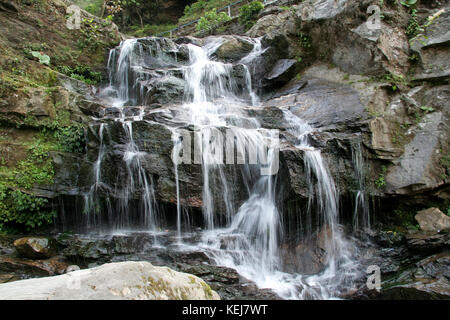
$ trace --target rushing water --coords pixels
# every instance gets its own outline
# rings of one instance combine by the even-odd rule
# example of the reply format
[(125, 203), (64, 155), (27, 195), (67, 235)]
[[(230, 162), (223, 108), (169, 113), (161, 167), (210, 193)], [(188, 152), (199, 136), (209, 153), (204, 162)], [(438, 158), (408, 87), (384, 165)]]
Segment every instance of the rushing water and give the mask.
[[(257, 119), (248, 116), (243, 110), (249, 106), (258, 108), (259, 98), (253, 89), (251, 76), (254, 63), (264, 52), (260, 39), (247, 39), (255, 44), (253, 50), (239, 62), (244, 70), (244, 90), (240, 91), (233, 76), (233, 65), (215, 61), (212, 56), (225, 39), (213, 36), (201, 47), (190, 43), (182, 45), (188, 53), (188, 62), (180, 67), (186, 84), (183, 101), (178, 107), (187, 116), (179, 120), (194, 126), (194, 133), (202, 152), (200, 158), (203, 182), (202, 207), (205, 228), (199, 241), (195, 244), (183, 242), (183, 234), (190, 231), (189, 216), (184, 217), (180, 194), (179, 167), (178, 159), (182, 148), (182, 131), (176, 126), (171, 127), (176, 191), (176, 231), (179, 249), (191, 249), (204, 251), (216, 264), (236, 269), (241, 275), (253, 281), (261, 288), (271, 288), (284, 299), (326, 299), (339, 296), (342, 287), (349, 284), (357, 273), (357, 265), (354, 260), (355, 248), (345, 238), (338, 221), (338, 195), (334, 182), (320, 151), (309, 144), (308, 139), (315, 129), (287, 109), (283, 110), (288, 130), (295, 138), (294, 147), (303, 151), (305, 172), (310, 190), (308, 214), (318, 216), (316, 228), (320, 232), (325, 252), (324, 270), (312, 276), (284, 272), (280, 249), (283, 239), (283, 216), (278, 207), (276, 189), (278, 159), (278, 132), (262, 128)], [(149, 70), (145, 69), (146, 61), (157, 60), (165, 72), (171, 72), (167, 66), (168, 56), (159, 46), (167, 40), (161, 39), (147, 40), (157, 44), (150, 49), (137, 39), (122, 41), (121, 46), (111, 51), (108, 67), (111, 85), (102, 91), (103, 98), (121, 111), (113, 121), (122, 123), (126, 143), (122, 164), (125, 178), (121, 190), (115, 190), (121, 199), (119, 208), (110, 208), (111, 215), (118, 217), (114, 225), (116, 229), (132, 228), (127, 216), (130, 201), (138, 190), (142, 190), (139, 196), (139, 225), (147, 231), (158, 231), (162, 225), (162, 218), (157, 208), (152, 176), (147, 173), (140, 159), (146, 154), (140, 150), (133, 137), (133, 123), (143, 120), (142, 113), (129, 118), (123, 111), (123, 106), (146, 103), (145, 82), (150, 79)], [(222, 134), (224, 130), (233, 137), (238, 155), (233, 172), (242, 182), (245, 201), (237, 208), (233, 197), (234, 182), (226, 168), (230, 163), (224, 163)], [(102, 183), (101, 169), (104, 156), (104, 146), (108, 124), (97, 118), (101, 123), (98, 128), (99, 152), (93, 167), (94, 180), (91, 189), (86, 195), (86, 211), (93, 211), (97, 190)], [(355, 153), (355, 165), (360, 171), (362, 158), (359, 153)], [(245, 153), (255, 161), (245, 161)], [(219, 208), (225, 212), (224, 216), (217, 215)], [(364, 193), (362, 188), (358, 203), (364, 202), (361, 198)], [(98, 225), (90, 224), (91, 230)]]

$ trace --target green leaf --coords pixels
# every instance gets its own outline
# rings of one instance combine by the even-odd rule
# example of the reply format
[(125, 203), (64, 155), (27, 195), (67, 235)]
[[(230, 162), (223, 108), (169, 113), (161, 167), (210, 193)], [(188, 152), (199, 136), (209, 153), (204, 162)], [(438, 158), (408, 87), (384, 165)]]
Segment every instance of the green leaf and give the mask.
[(50, 57), (48, 55), (42, 54), (39, 52), (35, 51), (31, 51), (32, 56), (38, 58), (40, 63), (43, 64), (50, 65)]

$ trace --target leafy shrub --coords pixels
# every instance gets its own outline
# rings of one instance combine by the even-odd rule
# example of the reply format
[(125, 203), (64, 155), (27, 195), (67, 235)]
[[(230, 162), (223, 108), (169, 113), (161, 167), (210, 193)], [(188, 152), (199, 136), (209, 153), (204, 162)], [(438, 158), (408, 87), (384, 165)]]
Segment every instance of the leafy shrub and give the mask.
[(37, 197), (18, 190), (12, 191), (0, 186), (0, 231), (4, 232), (13, 230), (16, 228), (11, 228), (12, 226), (29, 231), (32, 229), (51, 223), (56, 214), (55, 210), (49, 210), (48, 205), (48, 199)]
[(382, 171), (379, 175), (377, 180), (375, 180), (375, 185), (379, 188), (381, 188), (385, 186), (386, 184), (385, 175), (387, 171), (387, 168), (384, 166), (382, 166)]
[(216, 8), (213, 8), (213, 9), (205, 13), (205, 14), (198, 22), (196, 26), (196, 30), (200, 32), (201, 31), (209, 31), (213, 30), (222, 24), (226, 22), (231, 20), (231, 18), (224, 12), (217, 13), (217, 12)]
[(259, 1), (253, 1), (251, 4), (242, 6), (240, 9), (239, 22), (244, 26), (246, 30), (250, 29), (255, 23), (258, 15), (261, 10), (264, 9), (264, 5)]
[(74, 0), (73, 2), (80, 7), (85, 10), (94, 15), (100, 16), (101, 11), (104, 0)]
[(210, 11), (215, 8), (222, 8), (231, 3), (235, 2), (235, 0), (200, 0), (195, 2), (191, 6), (187, 5), (184, 10), (184, 16), (179, 19), (179, 23), (181, 24), (201, 18), (205, 13), (205, 12)]
[[(48, 154), (50, 147), (38, 139), (28, 150), (27, 157), (18, 163), (11, 175), (3, 176), (0, 175), (0, 233), (11, 232), (25, 230), (29, 231), (34, 228), (39, 227), (52, 222), (55, 212), (50, 210), (47, 199), (33, 195), (31, 190), (35, 184), (54, 184), (54, 173), (52, 161), (49, 159)], [(7, 168), (5, 170), (11, 172), (11, 169)]]
[(101, 73), (92, 71), (89, 66), (81, 65), (77, 65), (77, 66), (73, 68), (69, 66), (62, 66), (58, 68), (59, 72), (60, 72), (69, 76), (75, 79), (85, 82), (85, 83), (94, 85), (99, 83), (102, 79)]
[(95, 22), (93, 18), (87, 19), (82, 17), (81, 22), (81, 26), (80, 30), (81, 34), (81, 38), (78, 41), (78, 45), (80, 49), (87, 49), (92, 52), (95, 52), (100, 45), (99, 41), (100, 33), (100, 26)]
[(63, 127), (58, 128), (54, 134), (62, 150), (62, 151), (76, 153), (83, 153), (85, 145), (84, 129), (80, 126), (73, 125), (69, 126)]
[(36, 143), (29, 148), (28, 154), (26, 159), (21, 161), (17, 164), (17, 168), (13, 171), (14, 177), (14, 183), (18, 188), (31, 189), (34, 184), (52, 184), (54, 173), (52, 163), (48, 157), (48, 153), (50, 149), (47, 145), (39, 143), (41, 142), (36, 140)]

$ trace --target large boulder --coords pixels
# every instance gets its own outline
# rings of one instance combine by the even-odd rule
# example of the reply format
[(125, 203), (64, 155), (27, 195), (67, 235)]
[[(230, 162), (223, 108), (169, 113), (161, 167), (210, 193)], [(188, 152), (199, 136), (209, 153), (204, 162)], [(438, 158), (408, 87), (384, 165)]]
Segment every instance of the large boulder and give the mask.
[(46, 278), (24, 280), (0, 285), (0, 299), (5, 299), (57, 300), (176, 300), (180, 299), (203, 300), (220, 300), (219, 295), (214, 291), (202, 280), (195, 276), (174, 271), (166, 267), (156, 267), (147, 262), (122, 262), (106, 264), (95, 268), (76, 271), (64, 275)]
[(444, 214), (437, 208), (431, 208), (424, 210), (420, 211), (416, 214), (415, 218), (418, 222), (421, 229), (425, 231), (434, 231), (438, 232), (443, 230), (450, 229), (450, 217)]

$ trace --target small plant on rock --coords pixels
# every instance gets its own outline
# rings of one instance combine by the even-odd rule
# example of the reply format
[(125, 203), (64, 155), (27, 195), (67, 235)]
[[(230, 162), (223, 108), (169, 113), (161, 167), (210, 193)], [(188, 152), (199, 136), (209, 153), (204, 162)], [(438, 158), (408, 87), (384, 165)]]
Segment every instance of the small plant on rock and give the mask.
[(386, 184), (385, 175), (387, 171), (387, 170), (386, 166), (382, 166), (382, 171), (379, 175), (378, 179), (375, 181), (375, 185), (379, 188), (381, 188), (385, 186)]

